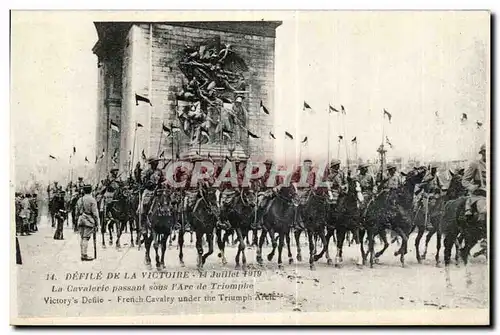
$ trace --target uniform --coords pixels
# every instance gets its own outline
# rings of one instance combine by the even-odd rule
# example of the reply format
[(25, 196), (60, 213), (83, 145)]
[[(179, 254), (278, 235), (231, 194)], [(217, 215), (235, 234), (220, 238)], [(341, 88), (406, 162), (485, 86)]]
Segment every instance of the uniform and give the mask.
[[(478, 200), (484, 197), (486, 193), (487, 185), (487, 179), (486, 164), (485, 160), (478, 160), (471, 163), (467, 169), (466, 169), (462, 178), (462, 184), (467, 190), (469, 194), (466, 201), (465, 205), (466, 215), (472, 215), (472, 205)], [(480, 152), (482, 152), (485, 150), (485, 146), (483, 145)]]
[[(104, 195), (103, 196), (101, 202), (101, 211), (107, 211), (103, 214), (106, 216), (110, 213), (108, 209), (112, 203), (114, 198), (115, 192), (123, 186), (121, 182), (116, 175), (111, 174), (105, 181), (104, 179), (103, 188), (100, 193)], [(111, 171), (117, 171), (116, 169)]]
[[(160, 169), (156, 168), (149, 167), (148, 169), (142, 172), (142, 181), (143, 191), (139, 207), (140, 213), (141, 230), (143, 234), (147, 234), (147, 216), (156, 190), (161, 187), (165, 180), (163, 173)], [(154, 159), (149, 159), (150, 163), (157, 161)]]
[[(93, 260), (87, 255), (88, 243), (89, 239), (100, 224), (99, 215), (96, 201), (91, 194), (86, 194), (77, 200), (76, 209), (76, 214), (78, 218), (78, 226), (80, 234), (81, 240), (80, 246), (81, 248), (81, 261)], [(92, 188), (89, 184), (87, 187)]]
[(31, 211), (30, 224), (30, 231), (33, 232), (38, 231), (37, 225), (38, 215), (38, 206), (36, 194), (32, 194), (30, 198), (30, 207)]
[(31, 206), (29, 197), (26, 195), (22, 198), (21, 202), (21, 206), (20, 217), (22, 222), (21, 225), (21, 235), (30, 235), (29, 230), (29, 226), (31, 214)]
[[(403, 220), (409, 222), (409, 218), (407, 217), (406, 212), (402, 206), (398, 203), (397, 190), (403, 186), (403, 182), (401, 176), (395, 171), (397, 166), (390, 164), (387, 167), (388, 170), (395, 170), (394, 174), (390, 174), (383, 180), (382, 185), (382, 189), (389, 192), (389, 197), (390, 203), (387, 205), (400, 215)], [(390, 226), (389, 222), (385, 223)]]
[(328, 171), (327, 180), (329, 184), (329, 189), (333, 204), (336, 205), (338, 201), (339, 195), (346, 190), (346, 186), (345, 177), (343, 173), (340, 169), (333, 169), (333, 167), (340, 164), (340, 160), (336, 159), (333, 159), (330, 165), (330, 170)]
[[(366, 171), (362, 171), (356, 178), (359, 183), (363, 197), (364, 201), (363, 202), (363, 206), (361, 209), (362, 213), (365, 210), (368, 204), (376, 192), (376, 186), (374, 177), (370, 174), (369, 175)], [(359, 168), (366, 168), (368, 167), (364, 165)]]

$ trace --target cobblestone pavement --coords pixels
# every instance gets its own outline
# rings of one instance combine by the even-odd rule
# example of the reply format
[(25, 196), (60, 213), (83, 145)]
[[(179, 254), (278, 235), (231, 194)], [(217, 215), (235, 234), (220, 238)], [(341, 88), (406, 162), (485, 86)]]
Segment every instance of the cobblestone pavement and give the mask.
[[(285, 247), (283, 251), (284, 269), (278, 269), (275, 259), (269, 263), (265, 257), (271, 248), (265, 246), (263, 267), (256, 266), (254, 248), (246, 248), (246, 255), (249, 265), (247, 271), (235, 270), (234, 258), (237, 248), (230, 245), (226, 250), (227, 264), (223, 265), (217, 255), (217, 247), (208, 259), (202, 276), (196, 269), (196, 249), (186, 233), (185, 268), (179, 265), (176, 242), (166, 252), (166, 270), (148, 269), (144, 264), (144, 249), (130, 248), (130, 235), (126, 233), (122, 236), (122, 248), (118, 249), (108, 245), (105, 250), (99, 245), (102, 237), (98, 236), (98, 258), (92, 262), (80, 262), (79, 237), (70, 227), (65, 227), (63, 241), (53, 240), (53, 230), (45, 217), (41, 217), (40, 231), (33, 235), (18, 237), (24, 263), (17, 266), (17, 279), (18, 309), (20, 317), (161, 315), (172, 314), (252, 312), (313, 312), (392, 309), (397, 310), (413, 309), (488, 308), (488, 265), (483, 255), (471, 261), (472, 285), (466, 286), (463, 266), (451, 266), (452, 289), (446, 289), (444, 269), (434, 266), (435, 238), (431, 242), (427, 259), (421, 265), (415, 260), (413, 236), (411, 236), (405, 269), (400, 266), (398, 257), (393, 256), (397, 244), (391, 246), (373, 269), (357, 265), (360, 245), (344, 246), (344, 263), (339, 267), (328, 266), (324, 258), (318, 262), (315, 272), (308, 269), (308, 245), (302, 245), (303, 261), (289, 264)], [(330, 254), (335, 256), (335, 248), (331, 243)], [(89, 255), (93, 254), (92, 239), (89, 248)], [(154, 249), (150, 253), (154, 261)], [(104, 278), (96, 278), (100, 272)], [(292, 250), (295, 259), (295, 245)], [(88, 278), (80, 278), (81, 273)]]

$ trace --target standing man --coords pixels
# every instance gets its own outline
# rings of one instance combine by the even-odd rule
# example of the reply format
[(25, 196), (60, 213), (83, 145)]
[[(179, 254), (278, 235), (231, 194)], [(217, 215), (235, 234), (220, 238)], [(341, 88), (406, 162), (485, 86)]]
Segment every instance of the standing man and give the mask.
[(96, 201), (91, 194), (92, 190), (92, 185), (83, 185), (83, 191), (84, 195), (78, 201), (76, 205), (76, 211), (78, 220), (78, 224), (81, 240), (80, 244), (81, 250), (81, 261), (91, 261), (94, 259), (87, 255), (88, 245), (90, 238), (94, 233), (99, 225), (100, 225), (99, 214)]
[(31, 212), (31, 206), (29, 198), (29, 194), (24, 194), (22, 197), (21, 204), (21, 208), (20, 217), (22, 221), (21, 231), (21, 235), (31, 235), (29, 231), (29, 227)]
[(469, 195), (466, 200), (465, 207), (465, 216), (469, 219), (473, 216), (472, 208), (473, 204), (482, 197), (485, 197), (487, 188), (486, 185), (487, 181), (486, 164), (486, 146), (483, 144), (480, 148), (479, 154), (481, 155), (481, 159), (471, 162), (469, 166), (466, 170), (462, 179), (462, 184), (467, 190)]

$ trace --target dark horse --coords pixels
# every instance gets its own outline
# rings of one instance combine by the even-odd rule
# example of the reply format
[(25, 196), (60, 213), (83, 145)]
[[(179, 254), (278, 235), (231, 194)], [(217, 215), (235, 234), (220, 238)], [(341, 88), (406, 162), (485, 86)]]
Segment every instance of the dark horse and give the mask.
[[(326, 246), (327, 264), (332, 265), (332, 261), (329, 255), (328, 248), (330, 239), (335, 232), (335, 236), (337, 251), (335, 259), (335, 266), (340, 266), (343, 262), (343, 245), (347, 235), (347, 232), (351, 232), (354, 236), (356, 241), (359, 241), (361, 221), (361, 218), (359, 206), (363, 201), (363, 196), (361, 192), (361, 188), (359, 182), (354, 178), (347, 176), (347, 190), (339, 196), (338, 202), (334, 208), (332, 204), (332, 209), (329, 216), (327, 225)], [(361, 247), (363, 251), (363, 245), (361, 242)]]
[(444, 241), (444, 256), (446, 280), (447, 286), (451, 288), (451, 283), (449, 273), (449, 267), (451, 255), (451, 250), (460, 234), (464, 241), (464, 245), (460, 250), (460, 255), (464, 264), (466, 273), (466, 283), (471, 285), (472, 281), (468, 266), (468, 259), (470, 251), (480, 239), (486, 238), (487, 234), (486, 217), (487, 217), (486, 206), (486, 191), (482, 189), (478, 189), (474, 194), (480, 198), (473, 204), (473, 215), (469, 220), (465, 216), (465, 205), (466, 197), (460, 197), (457, 199), (449, 201), (445, 204), (440, 228), (445, 236)]
[[(133, 228), (134, 218), (133, 214), (136, 211), (131, 208), (130, 197), (128, 188), (121, 188), (116, 190), (111, 205), (108, 207), (110, 220), (109, 227), (115, 226), (117, 236), (115, 245), (117, 249), (121, 247), (120, 240), (122, 234), (125, 229), (127, 224), (129, 224), (130, 236), (130, 247), (134, 247), (133, 232)], [(109, 229), (110, 236), (110, 240), (112, 240), (112, 229)]]
[[(450, 171), (451, 179), (449, 185), (445, 194), (437, 199), (431, 199), (429, 202), (427, 218), (432, 227), (428, 232), (426, 237), (424, 253), (421, 256), (419, 250), (420, 241), (426, 229), (426, 226), (424, 208), (419, 208), (416, 213), (414, 223), (418, 231), (415, 242), (416, 252), (416, 258), (419, 263), (426, 258), (429, 242), (433, 235), (436, 234), (436, 253), (435, 258), (437, 267), (440, 264), (439, 255), (441, 247), (442, 238), (442, 234), (440, 225), (445, 205), (448, 201), (453, 200), (465, 195), (466, 191), (461, 182), (463, 176), (459, 173), (455, 174)], [(457, 250), (455, 259), (458, 263), (459, 254), (458, 250), (460, 246), (456, 242), (456, 250)]]
[[(323, 190), (316, 190), (312, 188), (298, 191), (299, 196), (298, 217), (303, 222), (308, 239), (309, 249), (309, 263), (311, 271), (315, 269), (315, 262), (322, 257), (325, 252), (327, 253), (328, 243), (325, 236), (325, 228), (330, 207), (329, 197), (330, 193)], [(317, 235), (322, 243), (322, 251), (318, 254), (316, 254), (316, 244), (314, 240)], [(298, 255), (300, 254), (300, 249), (298, 235), (300, 236), (300, 229), (295, 232)]]
[[(267, 211), (263, 214), (263, 225), (262, 232), (259, 239), (259, 243), (257, 251), (256, 259), (259, 265), (262, 265), (262, 248), (268, 233), (272, 242), (272, 250), (267, 256), (268, 261), (271, 261), (274, 256), (277, 246), (278, 248), (278, 267), (282, 268), (282, 251), (285, 239), (288, 235), (287, 242), (289, 241), (289, 236), (290, 226), (296, 217), (298, 203), (297, 190), (294, 185), (284, 186), (279, 187), (274, 196), (267, 207)], [(277, 232), (278, 236), (278, 243), (274, 237), (274, 236)]]
[[(411, 211), (413, 201), (413, 197), (416, 184), (420, 183), (423, 177), (423, 173), (415, 173), (407, 177), (403, 185), (396, 189), (386, 190), (381, 191), (368, 205), (364, 219), (364, 223), (369, 243), (370, 265), (373, 268), (374, 258), (379, 258), (389, 246), (385, 238), (384, 240), (384, 248), (374, 255), (374, 239), (376, 235), (385, 236), (385, 229), (389, 228), (402, 238), (401, 248), (393, 254), (395, 256), (399, 255), (401, 264), (404, 268), (409, 235), (412, 229), (412, 224), (408, 216)], [(363, 263), (365, 263), (365, 255), (363, 255)]]
[[(216, 189), (208, 186), (207, 184), (200, 185), (198, 196), (192, 212), (190, 216), (191, 220), (190, 221), (196, 235), (196, 247), (198, 256), (197, 259), (197, 267), (200, 272), (202, 270), (208, 256), (212, 255), (214, 248), (214, 230), (218, 221), (220, 216), (219, 209), (217, 206), (217, 200)], [(204, 255), (203, 250), (203, 236), (206, 236), (209, 250)]]
[(56, 221), (56, 230), (53, 238), (56, 240), (63, 240), (64, 238), (63, 232), (64, 222), (67, 218), (64, 195), (63, 193), (57, 193), (51, 200), (50, 207)]
[(216, 229), (217, 237), (217, 242), (219, 250), (219, 257), (221, 258), (223, 265), (227, 263), (224, 252), (226, 243), (228, 243), (228, 238), (234, 232), (236, 232), (238, 244), (238, 250), (235, 257), (236, 269), (240, 269), (240, 255), (242, 260), (242, 269), (246, 270), (246, 259), (245, 250), (246, 246), (244, 237), (247, 237), (251, 223), (254, 218), (256, 195), (252, 190), (237, 190), (232, 198), (222, 208), (220, 215), (222, 221), (228, 221), (231, 227), (224, 231), (226, 232), (222, 238), (222, 229)]
[[(158, 271), (165, 269), (165, 263), (164, 261), (166, 249), (167, 239), (172, 232), (174, 226), (177, 219), (176, 201), (171, 192), (164, 188), (162, 188), (157, 190), (151, 204), (150, 210), (146, 216), (147, 231), (147, 235), (145, 239), (145, 262), (147, 266), (151, 266), (150, 249), (152, 243), (155, 250), (156, 267)], [(161, 247), (161, 254), (159, 254), (159, 250)]]

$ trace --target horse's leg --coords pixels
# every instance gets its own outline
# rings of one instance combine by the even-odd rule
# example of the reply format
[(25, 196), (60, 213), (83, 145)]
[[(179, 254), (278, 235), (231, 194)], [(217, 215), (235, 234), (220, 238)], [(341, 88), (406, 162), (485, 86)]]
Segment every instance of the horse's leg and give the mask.
[(110, 219), (108, 222), (107, 229), (108, 229), (109, 237), (109, 244), (110, 246), (113, 245), (113, 231), (114, 219)]
[(162, 270), (163, 270), (166, 268), (165, 263), (165, 255), (167, 247), (167, 238), (171, 235), (171, 231), (169, 230), (167, 234), (162, 234), (161, 242), (160, 247), (161, 245), (161, 257), (160, 262)]
[(156, 233), (154, 229), (152, 229), (153, 246), (155, 251), (155, 255), (156, 267), (158, 271), (161, 271), (162, 270), (160, 261), (159, 248), (159, 243), (162, 234)]
[(379, 258), (387, 249), (390, 245), (387, 238), (387, 234), (385, 229), (384, 229), (380, 231), (378, 235), (384, 245), (384, 247), (374, 255), (375, 257), (375, 261), (378, 262)]
[(117, 222), (117, 235), (115, 244), (116, 248), (120, 248), (121, 247), (120, 240), (122, 234), (126, 226), (126, 222), (118, 221)]
[(203, 254), (203, 250), (202, 241), (204, 232), (197, 230), (196, 233), (196, 243), (195, 243), (197, 251), (197, 269), (200, 271), (202, 271), (203, 267), (203, 261), (202, 263)]
[(256, 255), (256, 260), (259, 265), (262, 265), (263, 263), (262, 252), (262, 248), (266, 238), (267, 232), (264, 228), (261, 232), (261, 234), (258, 243)]
[(202, 262), (203, 266), (205, 264), (207, 257), (211, 255), (213, 253), (214, 249), (214, 240), (213, 231), (210, 231), (210, 232), (206, 234), (206, 237), (208, 245), (208, 249), (207, 253), (203, 255)]
[(461, 239), (455, 239), (454, 243), (455, 249), (455, 262), (456, 266), (459, 266), (460, 262), (460, 248), (461, 242), (459, 240)]
[(258, 231), (257, 229), (253, 229), (252, 232), (252, 246), (254, 246), (258, 247)]
[[(285, 234), (288, 232), (281, 230), (279, 233), (278, 253), (278, 268), (282, 269), (283, 268), (282, 259), (282, 252), (284, 245)], [(272, 242), (275, 243), (277, 242)]]
[[(275, 233), (273, 229), (272, 228), (269, 232), (270, 237), (272, 244), (272, 250), (268, 255), (267, 257), (268, 261), (272, 261), (273, 258), (278, 244), (275, 238)], [(279, 239), (279, 234), (278, 237)]]
[(475, 245), (478, 242), (479, 238), (476, 234), (472, 234), (469, 232), (465, 232), (464, 235), (465, 239), (465, 244), (463, 248), (461, 250), (461, 257), (464, 264), (465, 269), (466, 281), (467, 286), (471, 285), (473, 283), (471, 274), (470, 269), (468, 265), (468, 259), (470, 252), (470, 251)]
[(425, 243), (425, 247), (423, 255), (421, 257), (424, 261), (426, 258), (426, 257), (428, 249), (428, 245), (432, 237), (436, 232), (436, 231), (435, 227), (434, 229), (429, 231), (426, 236)]
[(185, 265), (183, 259), (183, 253), (184, 235), (184, 229), (181, 225), (181, 227), (178, 232), (178, 240), (179, 256), (179, 260), (181, 267), (184, 267)]
[(296, 243), (297, 253), (296, 257), (298, 262), (301, 262), (302, 260), (301, 251), (300, 240), (300, 236), (302, 232), (301, 230), (295, 230), (294, 233), (295, 241)]
[(289, 264), (293, 264), (293, 260), (294, 261), (291, 249), (291, 241), (290, 236), (291, 232), (289, 230), (285, 235), (285, 240), (287, 247), (289, 262)]
[(440, 231), (438, 230), (436, 233), (436, 240), (437, 238), (436, 245), (436, 253), (435, 258), (437, 268), (440, 264), (440, 256), (441, 243), (442, 235)]
[(327, 265), (333, 265), (333, 262), (329, 254), (329, 246), (330, 240), (334, 233), (334, 230), (332, 229), (327, 229), (327, 233), (325, 239), (325, 245), (326, 243), (325, 250), (326, 248), (325, 254), (327, 261)]
[(337, 251), (335, 259), (335, 267), (340, 267), (343, 262), (343, 244), (346, 237), (346, 227), (340, 226), (336, 228), (336, 236), (337, 244), (336, 242), (337, 250)]
[(243, 236), (241, 229), (241, 228), (238, 227), (235, 231), (239, 240), (239, 244), (237, 254), (235, 259), (236, 263), (236, 269), (239, 269), (239, 258), (241, 252), (243, 266), (243, 270), (246, 270), (246, 261), (245, 250), (246, 246), (244, 241)]
[(192, 246), (193, 242), (193, 231), (190, 231), (190, 243)]
[(145, 238), (145, 242), (144, 240), (145, 246), (145, 264), (149, 267), (147, 268), (151, 268), (151, 260), (150, 253), (151, 245), (153, 241), (153, 237), (152, 234), (148, 234)]
[(328, 245), (326, 241), (325, 232), (324, 228), (322, 227), (320, 227), (318, 234), (318, 236), (322, 244), (322, 249), (320, 253), (315, 255), (314, 258), (315, 263), (317, 261), (325, 254), (328, 249)]
[(425, 230), (425, 227), (419, 226), (417, 226), (418, 231), (417, 234), (415, 241), (415, 243), (416, 257), (419, 264), (423, 263), (420, 255), (419, 248), (420, 242)]
[(227, 262), (225, 255), (225, 240), (226, 239), (222, 238), (222, 230), (220, 229), (216, 229), (216, 233), (217, 243), (219, 250), (218, 257), (221, 258), (221, 261), (224, 266), (225, 264), (226, 266)]
[(129, 226), (130, 234), (130, 247), (134, 247), (133, 230), (133, 222), (131, 217), (129, 217), (127, 222)]
[(106, 226), (106, 219), (105, 216), (101, 222), (101, 227), (102, 243), (102, 247), (105, 248), (106, 248), (105, 238)]
[(399, 251), (395, 252), (395, 255), (399, 254), (400, 256), (400, 260), (402, 267), (405, 267), (405, 255), (407, 252), (408, 237), (402, 228), (397, 228), (396, 231), (402, 239), (401, 247), (400, 247)]
[(308, 230), (306, 232), (308, 238), (309, 248), (309, 259), (310, 269), (313, 270), (315, 269), (314, 260), (315, 250), (315, 246), (313, 232)]
[(451, 256), (451, 251), (456, 239), (458, 232), (456, 228), (454, 230), (450, 232), (446, 232), (444, 240), (444, 251), (445, 273), (445, 277), (447, 289), (452, 287), (450, 276), (450, 270), (449, 268)]
[(370, 267), (373, 268), (374, 260), (374, 241), (375, 233), (373, 229), (368, 229), (367, 231), (367, 235), (369, 244), (370, 262)]
[(365, 230), (364, 229), (360, 229), (359, 232), (359, 238), (360, 250), (362, 258), (362, 265), (366, 265), (367, 258), (368, 254), (368, 250), (365, 254), (364, 245)]

